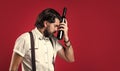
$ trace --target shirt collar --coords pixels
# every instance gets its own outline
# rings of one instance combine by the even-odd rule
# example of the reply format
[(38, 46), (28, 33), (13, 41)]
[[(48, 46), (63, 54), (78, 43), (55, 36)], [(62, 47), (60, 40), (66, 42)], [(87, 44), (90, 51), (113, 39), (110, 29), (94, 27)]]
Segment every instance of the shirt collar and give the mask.
[(43, 40), (47, 40), (50, 39), (44, 36), (43, 35), (37, 28), (37, 26), (34, 30), (35, 33), (40, 40), (45, 39)]

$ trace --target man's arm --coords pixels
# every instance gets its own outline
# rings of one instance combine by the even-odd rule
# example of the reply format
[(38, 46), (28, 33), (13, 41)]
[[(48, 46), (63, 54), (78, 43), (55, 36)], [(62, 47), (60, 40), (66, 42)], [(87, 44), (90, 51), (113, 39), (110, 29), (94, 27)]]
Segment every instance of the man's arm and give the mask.
[(74, 54), (73, 49), (71, 44), (70, 47), (64, 47), (60, 50), (58, 51), (58, 55), (65, 60), (69, 62), (74, 62), (75, 61), (74, 56)]
[(24, 58), (15, 52), (13, 52), (13, 53), (10, 66), (9, 71), (17, 71), (20, 64), (23, 59)]
[[(59, 30), (63, 30), (64, 32), (64, 39), (65, 47), (64, 47), (60, 50), (58, 51), (58, 55), (64, 59), (69, 62), (74, 62), (75, 61), (74, 56), (74, 52), (71, 44), (68, 36), (68, 31), (67, 20), (66, 19), (63, 19), (63, 21), (60, 25), (60, 27), (63, 27)], [(67, 22), (65, 23), (64, 24), (64, 20)]]

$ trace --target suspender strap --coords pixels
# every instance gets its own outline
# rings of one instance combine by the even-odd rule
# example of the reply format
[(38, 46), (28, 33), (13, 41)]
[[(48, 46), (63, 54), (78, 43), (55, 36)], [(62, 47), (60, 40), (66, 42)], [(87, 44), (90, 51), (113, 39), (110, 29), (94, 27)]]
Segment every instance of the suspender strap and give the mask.
[[(53, 46), (53, 42), (51, 38), (49, 38), (50, 41), (52, 45)], [(53, 48), (54, 48), (55, 47), (53, 47)]]
[(34, 45), (34, 40), (32, 32), (31, 31), (29, 32), (30, 36), (31, 46), (31, 54), (32, 66), (32, 71), (36, 71), (36, 67), (35, 58), (35, 51), (34, 47), (35, 43)]
[[(54, 47), (53, 42), (51, 38), (49, 38), (50, 41), (53, 47), (54, 50)], [(55, 69), (55, 67), (54, 56), (53, 54), (53, 62), (52, 62)]]

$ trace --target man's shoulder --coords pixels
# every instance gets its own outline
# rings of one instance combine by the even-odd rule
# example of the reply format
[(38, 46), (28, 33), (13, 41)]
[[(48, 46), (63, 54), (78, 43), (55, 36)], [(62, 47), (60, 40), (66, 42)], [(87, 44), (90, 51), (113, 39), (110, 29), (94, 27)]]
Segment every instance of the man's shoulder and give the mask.
[(17, 39), (27, 39), (31, 36), (29, 36), (29, 32), (25, 32), (21, 34), (20, 35)]

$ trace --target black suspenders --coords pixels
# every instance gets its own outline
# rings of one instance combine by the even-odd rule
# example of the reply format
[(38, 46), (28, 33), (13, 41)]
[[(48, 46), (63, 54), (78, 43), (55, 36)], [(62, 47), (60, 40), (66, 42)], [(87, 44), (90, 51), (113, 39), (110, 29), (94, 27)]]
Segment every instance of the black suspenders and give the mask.
[[(35, 58), (35, 51), (34, 46), (35, 48), (34, 38), (32, 32), (31, 31), (29, 32), (30, 36), (31, 46), (31, 54), (32, 66), (32, 71), (36, 71), (36, 67)], [(50, 37), (49, 39), (53, 47), (54, 48), (52, 39)], [(55, 68), (54, 58), (54, 54), (53, 57), (53, 65)]]
[(32, 32), (31, 31), (29, 32), (30, 36), (31, 46), (31, 54), (32, 66), (32, 71), (36, 71), (36, 67), (35, 58), (35, 51), (34, 46), (35, 48), (34, 43), (34, 38)]
[[(54, 49), (54, 47), (53, 42), (51, 38), (49, 38), (50, 41), (53, 47), (53, 51)], [(53, 56), (53, 62), (52, 62), (55, 69), (55, 67), (54, 57), (54, 53)]]

